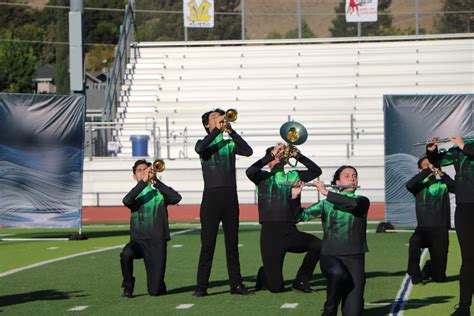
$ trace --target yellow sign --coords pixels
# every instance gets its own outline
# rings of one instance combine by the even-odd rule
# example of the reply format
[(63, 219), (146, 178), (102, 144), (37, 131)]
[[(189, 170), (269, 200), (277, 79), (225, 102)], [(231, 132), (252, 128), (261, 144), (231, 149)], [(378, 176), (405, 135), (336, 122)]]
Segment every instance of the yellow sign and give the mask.
[(185, 27), (200, 27), (209, 28), (214, 26), (214, 5), (213, 0), (183, 0), (183, 4), (184, 20)]

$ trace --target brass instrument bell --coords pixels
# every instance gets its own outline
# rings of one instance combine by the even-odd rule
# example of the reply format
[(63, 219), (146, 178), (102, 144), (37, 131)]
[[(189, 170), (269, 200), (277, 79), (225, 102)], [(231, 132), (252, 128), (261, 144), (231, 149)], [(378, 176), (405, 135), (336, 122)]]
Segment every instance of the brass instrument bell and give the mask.
[(228, 109), (225, 113), (224, 119), (228, 122), (233, 122), (237, 120), (238, 113), (237, 110), (233, 109)]
[(280, 128), (280, 135), (284, 141), (291, 145), (298, 145), (302, 144), (307, 140), (308, 134), (306, 129), (301, 123), (293, 121), (288, 121), (283, 124)]
[(152, 165), (152, 169), (154, 173), (159, 173), (164, 171), (165, 169), (165, 164), (164, 160), (160, 159), (155, 159)]
[(308, 135), (307, 130), (301, 123), (293, 121), (288, 121), (283, 124), (280, 128), (280, 135), (285, 142), (288, 143), (285, 150), (284, 157), (285, 160), (290, 166), (295, 167), (297, 166), (297, 160), (295, 164), (291, 164), (290, 160), (292, 156), (291, 152), (295, 149), (299, 152), (295, 145), (299, 145), (304, 143), (307, 139)]

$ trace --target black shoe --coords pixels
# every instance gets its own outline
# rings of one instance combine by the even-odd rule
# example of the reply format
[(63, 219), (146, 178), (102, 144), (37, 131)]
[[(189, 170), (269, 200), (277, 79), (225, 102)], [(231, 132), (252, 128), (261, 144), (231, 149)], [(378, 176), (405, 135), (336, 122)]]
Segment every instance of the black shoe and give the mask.
[(256, 282), (255, 287), (255, 291), (261, 291), (263, 289), (264, 285), (263, 286), (264, 276), (264, 268), (262, 267), (258, 270)]
[(243, 295), (252, 295), (256, 293), (249, 291), (243, 284), (239, 284), (236, 286), (231, 287), (230, 292), (230, 294)]
[(416, 285), (417, 284), (423, 283), (423, 277), (418, 275), (413, 275), (412, 274), (411, 279), (412, 284)]
[(121, 296), (121, 297), (126, 298), (133, 298), (133, 292), (129, 290), (124, 290)]
[(293, 291), (304, 293), (312, 293), (313, 291), (312, 289), (307, 283), (299, 281), (295, 281), (294, 283), (293, 281), (292, 287)]
[(423, 281), (426, 281), (430, 279), (431, 277), (431, 260), (427, 260), (421, 272), (422, 272), (422, 277)]
[(459, 307), (450, 315), (453, 316), (471, 316), (469, 307), (468, 309)]
[(133, 293), (135, 281), (135, 280), (134, 276), (130, 282), (122, 282), (122, 284), (123, 292), (121, 296), (125, 298), (133, 298)]
[(203, 297), (208, 296), (208, 293), (206, 289), (201, 289), (199, 288), (195, 290), (192, 295), (196, 297)]

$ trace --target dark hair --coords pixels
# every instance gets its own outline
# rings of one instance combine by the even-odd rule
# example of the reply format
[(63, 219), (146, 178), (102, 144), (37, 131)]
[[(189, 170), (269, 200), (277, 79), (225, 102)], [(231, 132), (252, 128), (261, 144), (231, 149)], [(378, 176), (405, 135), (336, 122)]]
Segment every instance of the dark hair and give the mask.
[(340, 180), (340, 175), (344, 169), (349, 168), (353, 169), (356, 173), (357, 176), (358, 174), (357, 170), (353, 166), (347, 165), (343, 165), (339, 167), (334, 174), (333, 179), (331, 182), (332, 185), (336, 185), (336, 181), (339, 180)]
[(137, 168), (140, 164), (144, 164), (148, 167), (152, 166), (151, 165), (151, 162), (149, 162), (144, 159), (140, 159), (136, 161), (133, 166), (132, 169), (133, 174), (135, 174)]
[(210, 114), (216, 112), (222, 115), (225, 115), (225, 111), (219, 108), (216, 108), (216, 109), (205, 112), (202, 116), (202, 123), (207, 133), (209, 133), (210, 132), (208, 128), (206, 126), (209, 122), (209, 118)]
[(418, 160), (417, 164), (419, 169), (422, 169), (422, 162), (426, 159), (428, 159), (426, 155), (424, 155)]
[(266, 156), (267, 155), (274, 149), (274, 146), (271, 146), (267, 148), (265, 152)]

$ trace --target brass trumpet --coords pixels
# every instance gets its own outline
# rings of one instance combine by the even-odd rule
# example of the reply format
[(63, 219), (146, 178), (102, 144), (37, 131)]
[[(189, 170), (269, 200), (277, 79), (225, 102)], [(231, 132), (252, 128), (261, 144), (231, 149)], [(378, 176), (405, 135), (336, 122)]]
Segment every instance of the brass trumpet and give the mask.
[(299, 145), (304, 143), (307, 140), (308, 134), (306, 129), (301, 123), (293, 121), (288, 121), (283, 124), (280, 128), (280, 135), (287, 144), (284, 152), (283, 159), (292, 167), (297, 167), (297, 160), (294, 165), (289, 161), (292, 157), (292, 153), (295, 149), (299, 154), (299, 151), (295, 145)]
[(165, 164), (164, 160), (160, 159), (155, 159), (152, 165), (152, 170), (155, 174), (158, 173), (163, 172), (165, 169)]
[[(358, 189), (361, 186), (345, 185), (341, 185), (325, 184), (325, 187), (331, 188), (339, 190), (350, 188)], [(280, 182), (279, 185), (283, 185), (295, 187), (297, 187), (301, 184), (298, 182)], [(311, 187), (315, 187), (317, 186), (313, 183), (311, 182), (308, 182), (304, 183), (304, 186)]]
[(237, 120), (238, 114), (237, 110), (233, 109), (229, 109), (225, 112), (224, 119), (227, 122), (233, 122)]
[[(450, 139), (448, 138), (439, 138), (441, 139), (433, 140), (429, 140), (413, 144), (413, 146), (417, 146), (426, 145), (437, 143), (445, 143), (450, 142)], [(474, 136), (462, 136), (464, 137), (460, 137), (464, 140), (474, 140)]]

